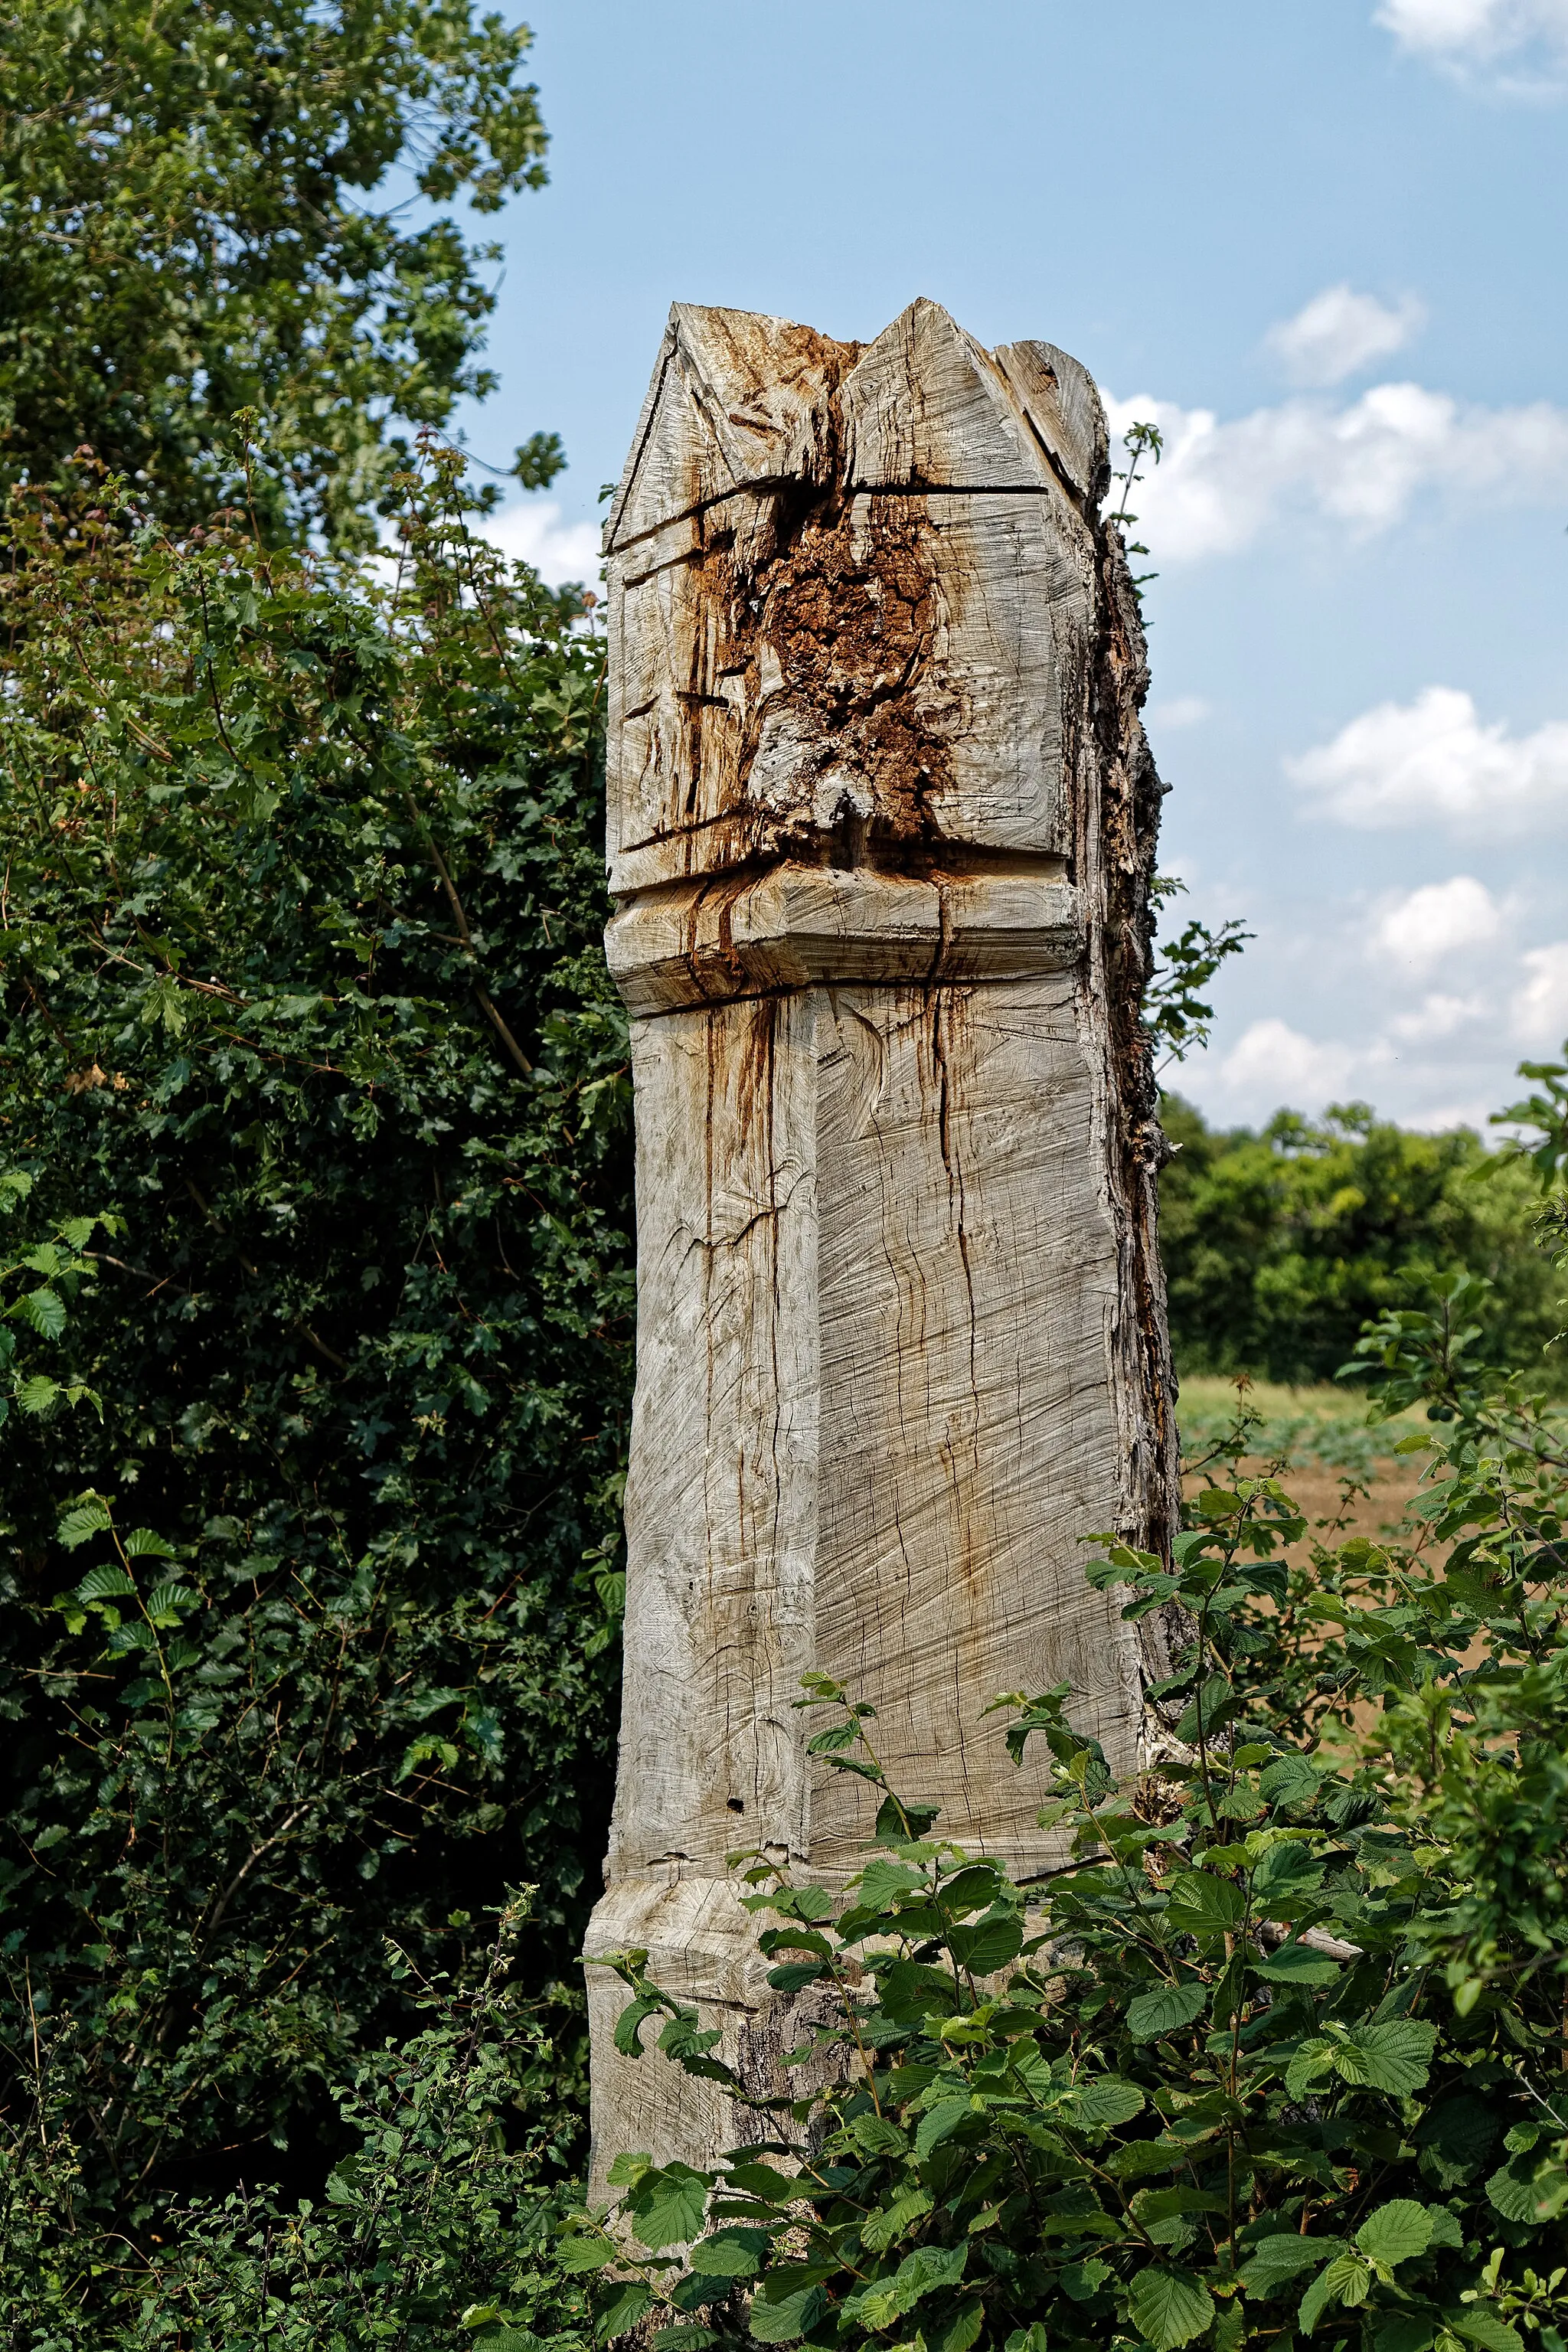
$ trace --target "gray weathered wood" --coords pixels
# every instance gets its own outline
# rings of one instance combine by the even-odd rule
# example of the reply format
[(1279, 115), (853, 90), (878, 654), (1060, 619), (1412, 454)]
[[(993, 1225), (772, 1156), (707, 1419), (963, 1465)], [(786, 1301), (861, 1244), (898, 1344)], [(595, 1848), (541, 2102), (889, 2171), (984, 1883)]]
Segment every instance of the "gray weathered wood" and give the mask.
[[(1144, 654), (1118, 540), (1098, 520), (1108, 465), (1100, 402), (1079, 364), (1043, 342), (988, 352), (923, 301), (862, 349), (777, 320), (676, 306), (609, 525), (611, 964), (632, 1013), (637, 1128), (639, 1361), (630, 1475), (625, 1696), (615, 1829), (588, 1952), (646, 1947), (657, 1975), (724, 2027), (726, 2052), (761, 2084), (800, 2029), (766, 1985), (723, 1855), (753, 1845), (835, 1880), (848, 1874), (875, 1811), (871, 1791), (807, 1758), (798, 1678), (819, 1666), (878, 1706), (879, 1748), (900, 1788), (941, 1803), (945, 1833), (1038, 1874), (1058, 1857), (1037, 1822), (1044, 1770), (1016, 1771), (982, 1709), (1000, 1690), (1071, 1682), (1076, 1717), (1121, 1769), (1137, 1766), (1143, 1710), (1137, 1640), (1081, 1574), (1087, 1537), (1109, 1528), (1158, 1546), (1173, 1510), (1173, 1442), (1152, 1192), (1160, 1144), (1137, 1011), (1159, 791), (1138, 721)], [(619, 1984), (590, 1968), (596, 2175), (620, 2147), (699, 2161), (758, 2127), (655, 2057), (628, 2062), (612, 2048)]]

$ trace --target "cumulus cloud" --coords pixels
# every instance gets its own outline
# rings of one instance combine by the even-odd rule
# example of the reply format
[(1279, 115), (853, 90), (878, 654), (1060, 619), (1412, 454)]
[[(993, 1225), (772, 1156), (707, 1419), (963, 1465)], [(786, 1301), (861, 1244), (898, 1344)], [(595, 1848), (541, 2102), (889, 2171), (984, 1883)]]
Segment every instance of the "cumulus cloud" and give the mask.
[(1560, 56), (1568, 49), (1568, 0), (1381, 0), (1373, 16), (1407, 51), (1447, 63), (1486, 64), (1535, 46)]
[(1295, 383), (1310, 386), (1331, 386), (1403, 347), (1425, 322), (1425, 307), (1412, 296), (1392, 307), (1342, 282), (1319, 293), (1292, 318), (1270, 328), (1265, 341)]
[(1428, 687), (1411, 704), (1383, 703), (1351, 720), (1331, 741), (1286, 762), (1288, 772), (1301, 789), (1315, 795), (1322, 813), (1357, 828), (1374, 829), (1410, 824), (1441, 824), (1469, 834), (1514, 833), (1568, 814), (1568, 722), (1552, 721), (1524, 736), (1511, 735), (1501, 721), (1483, 725), (1470, 695), (1452, 688)]
[(560, 503), (551, 499), (531, 499), (504, 506), (482, 521), (483, 535), (510, 558), (530, 563), (551, 586), (576, 581), (591, 586), (597, 583), (602, 559), (600, 528), (593, 522), (563, 523)]
[[(1377, 950), (1395, 961), (1423, 972), (1450, 958), (1495, 941), (1502, 928), (1502, 909), (1484, 885), (1473, 877), (1462, 874), (1442, 883), (1421, 886), (1385, 903), (1373, 924), (1373, 940)], [(1429, 999), (1426, 1016), (1430, 1021), (1434, 1005), (1458, 1004), (1459, 999)]]
[(1415, 1008), (1394, 1016), (1388, 1025), (1389, 1035), (1403, 1044), (1427, 1044), (1448, 1038), (1468, 1024), (1488, 1019), (1489, 1010), (1482, 995), (1461, 997), (1441, 992), (1431, 992)]
[(1316, 512), (1365, 538), (1397, 523), (1418, 493), (1436, 488), (1456, 497), (1538, 502), (1552, 491), (1568, 490), (1568, 411), (1544, 402), (1506, 409), (1466, 404), (1408, 382), (1376, 384), (1348, 405), (1304, 395), (1224, 422), (1209, 409), (1187, 409), (1144, 395), (1124, 400), (1104, 395), (1113, 436), (1123, 436), (1136, 420), (1154, 423), (1164, 436), (1163, 457), (1135, 486), (1131, 503), (1139, 517), (1139, 533), (1162, 562), (1190, 561), (1240, 551), (1282, 513)]
[(1527, 976), (1513, 996), (1510, 1008), (1514, 1033), (1521, 1045), (1542, 1049), (1555, 1048), (1568, 1034), (1568, 942), (1559, 942), (1527, 951), (1521, 960)]
[(1147, 706), (1144, 714), (1146, 724), (1160, 731), (1185, 730), (1203, 724), (1211, 715), (1212, 707), (1205, 698), (1194, 695), (1186, 695), (1156, 701)]
[(1351, 1078), (1358, 1059), (1355, 1050), (1342, 1042), (1317, 1043), (1277, 1017), (1254, 1021), (1221, 1062), (1218, 1073), (1222, 1085), (1234, 1093), (1279, 1104), (1316, 1107), (1342, 1092)]

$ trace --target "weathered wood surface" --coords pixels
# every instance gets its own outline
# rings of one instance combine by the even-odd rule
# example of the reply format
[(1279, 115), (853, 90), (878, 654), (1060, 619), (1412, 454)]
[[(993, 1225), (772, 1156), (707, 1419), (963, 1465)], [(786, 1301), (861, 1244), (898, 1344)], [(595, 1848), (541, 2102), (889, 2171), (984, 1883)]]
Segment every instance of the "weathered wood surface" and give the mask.
[[(878, 1706), (879, 1749), (901, 1789), (942, 1804), (943, 1831), (1037, 1874), (1058, 1857), (1036, 1822), (1044, 1774), (1016, 1771), (981, 1711), (998, 1690), (1071, 1681), (1077, 1718), (1122, 1769), (1136, 1763), (1143, 1714), (1137, 1642), (1082, 1575), (1085, 1538), (1102, 1529), (1160, 1544), (1173, 1505), (1173, 1444), (1152, 1199), (1160, 1143), (1136, 1013), (1159, 793), (1137, 718), (1145, 665), (1118, 541), (1097, 520), (1107, 465), (1099, 399), (1079, 366), (1043, 343), (986, 353), (931, 303), (919, 303), (865, 350), (778, 320), (677, 306), (609, 526), (611, 964), (632, 1012), (638, 1148), (638, 1373), (630, 1476), (625, 1697), (616, 1824), (588, 1952), (647, 1947), (657, 1974), (725, 2027), (727, 2053), (761, 2083), (800, 2030), (767, 1987), (722, 1859), (742, 1845), (842, 1878), (872, 1821), (871, 1791), (807, 1759), (798, 1677), (820, 1666)], [(657, 2058), (626, 2061), (610, 2042), (622, 1990), (591, 1968), (595, 2173), (623, 2147), (696, 2160), (757, 2128)]]

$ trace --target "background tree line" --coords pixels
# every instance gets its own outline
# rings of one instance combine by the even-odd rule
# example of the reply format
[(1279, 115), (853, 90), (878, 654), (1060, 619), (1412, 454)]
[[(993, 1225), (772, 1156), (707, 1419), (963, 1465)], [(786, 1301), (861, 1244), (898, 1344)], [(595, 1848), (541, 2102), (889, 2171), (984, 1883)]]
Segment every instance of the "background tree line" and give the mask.
[(1180, 1371), (1255, 1375), (1292, 1385), (1330, 1381), (1349, 1359), (1364, 1322), (1422, 1297), (1434, 1277), (1463, 1266), (1493, 1284), (1488, 1340), (1499, 1361), (1525, 1366), (1555, 1393), (1568, 1369), (1551, 1344), (1563, 1325), (1558, 1272), (1539, 1245), (1536, 1189), (1526, 1163), (1502, 1157), (1468, 1129), (1430, 1135), (1402, 1129), (1358, 1103), (1329, 1109), (1316, 1121), (1282, 1109), (1259, 1131), (1214, 1129), (1179, 1095), (1166, 1094), (1162, 1117), (1175, 1154), (1161, 1173), (1161, 1242), (1167, 1276), (1173, 1349)]

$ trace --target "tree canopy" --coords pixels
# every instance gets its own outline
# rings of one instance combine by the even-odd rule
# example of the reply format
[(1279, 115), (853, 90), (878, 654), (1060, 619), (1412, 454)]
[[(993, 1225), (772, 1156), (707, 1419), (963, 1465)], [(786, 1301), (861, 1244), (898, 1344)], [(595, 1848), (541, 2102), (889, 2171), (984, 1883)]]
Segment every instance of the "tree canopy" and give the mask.
[[(159, 10), (132, 0), (19, 0), (0, 39), (0, 484), (58, 482), (62, 462), (82, 444), (127, 478), (171, 529), (204, 520), (238, 488), (234, 414), (252, 408), (268, 419), (269, 457), (249, 484), (268, 538), (315, 532), (341, 545), (372, 545), (394, 474), (408, 461), (410, 428), (444, 425), (459, 398), (494, 386), (477, 357), (494, 301), (495, 248), (473, 243), (441, 208), (458, 196), (492, 214), (511, 191), (543, 184), (546, 139), (534, 87), (522, 79), (531, 33), (458, 0), (184, 0)], [(552, 436), (537, 436), (523, 458), (529, 479), (542, 481), (561, 460)]]

